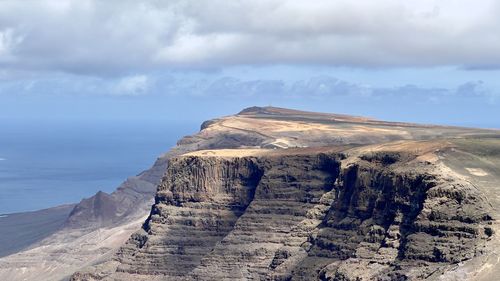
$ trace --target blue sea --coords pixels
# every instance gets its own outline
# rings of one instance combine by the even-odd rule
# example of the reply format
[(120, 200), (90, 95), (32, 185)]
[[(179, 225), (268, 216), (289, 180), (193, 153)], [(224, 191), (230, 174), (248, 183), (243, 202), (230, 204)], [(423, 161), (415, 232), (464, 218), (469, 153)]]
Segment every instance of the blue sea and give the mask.
[(169, 121), (124, 121), (74, 121), (0, 120), (0, 214), (37, 210), (63, 204), (79, 202), (83, 198), (91, 196), (100, 190), (107, 192), (111, 192), (128, 177), (137, 174), (151, 166), (157, 157), (171, 148), (181, 136), (195, 133), (199, 128), (198, 124)]

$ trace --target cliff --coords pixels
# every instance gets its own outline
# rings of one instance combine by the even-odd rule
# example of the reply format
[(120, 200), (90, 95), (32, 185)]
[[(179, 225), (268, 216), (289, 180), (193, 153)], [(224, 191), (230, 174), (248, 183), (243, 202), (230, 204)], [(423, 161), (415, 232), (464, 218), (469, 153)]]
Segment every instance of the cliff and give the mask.
[(99, 193), (75, 206), (62, 229), (25, 251), (0, 259), (0, 278), (8, 280), (59, 280), (71, 276), (72, 280), (427, 280), (488, 280), (499, 273), (496, 269), (500, 259), (498, 232), (500, 165), (500, 132), (489, 130), (392, 122), (335, 114), (316, 113), (269, 107), (252, 107), (234, 115), (204, 122), (197, 134), (183, 138), (167, 153), (159, 157), (151, 169), (127, 180), (112, 194)]
[(491, 210), (487, 199), (470, 183), (443, 171), (441, 165), (417, 158), (423, 153), (414, 154), (403, 151), (386, 150), (366, 153), (357, 149), (333, 150), (322, 148), (315, 151), (296, 149), (285, 152), (266, 151), (256, 156), (239, 157), (243, 152), (234, 150), (235, 156), (214, 152), (209, 157), (201, 153), (188, 155), (170, 160), (167, 171), (159, 187), (151, 213), (140, 231), (132, 236), (115, 256), (115, 261), (103, 265), (92, 273), (82, 272), (74, 275), (72, 280), (161, 280), (427, 280), (436, 279), (453, 265), (481, 255), (488, 240), (493, 236)]

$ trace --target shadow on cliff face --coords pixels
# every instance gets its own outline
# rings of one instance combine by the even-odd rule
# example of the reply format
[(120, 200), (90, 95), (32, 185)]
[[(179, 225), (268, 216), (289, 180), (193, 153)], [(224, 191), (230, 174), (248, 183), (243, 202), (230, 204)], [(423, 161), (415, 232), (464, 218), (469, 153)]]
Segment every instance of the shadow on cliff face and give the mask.
[[(432, 167), (421, 167), (417, 169), (401, 169), (398, 163), (412, 159), (407, 155), (381, 153), (359, 156), (361, 160), (344, 167), (335, 188), (336, 198), (317, 231), (310, 236), (307, 256), (293, 269), (290, 278), (301, 280), (305, 278), (331, 280), (358, 280), (355, 278), (389, 278), (386, 280), (407, 280), (408, 268), (417, 269), (416, 275), (420, 277), (429, 276), (447, 264), (455, 263), (472, 258), (478, 253), (477, 248), (483, 240), (489, 237), (483, 227), (491, 218), (487, 215), (486, 200), (466, 182), (455, 182), (442, 179), (432, 174)], [(370, 273), (369, 267), (377, 269)], [(361, 266), (363, 262), (372, 266)]]
[(426, 196), (426, 191), (433, 185), (431, 176), (415, 176), (397, 175), (393, 173), (362, 166), (356, 164), (345, 168), (336, 187), (337, 197), (319, 229), (317, 237), (313, 239), (313, 245), (310, 253), (314, 255), (343, 260), (355, 256), (358, 249), (363, 242), (378, 244), (378, 247), (388, 246), (388, 244), (400, 244), (396, 249), (398, 258), (403, 258), (407, 235), (415, 231), (412, 225), (422, 209)]

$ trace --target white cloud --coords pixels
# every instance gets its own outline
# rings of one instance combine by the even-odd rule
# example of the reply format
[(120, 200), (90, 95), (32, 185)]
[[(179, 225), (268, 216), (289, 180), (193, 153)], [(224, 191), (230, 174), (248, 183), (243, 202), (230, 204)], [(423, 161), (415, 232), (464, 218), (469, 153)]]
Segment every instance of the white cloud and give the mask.
[(6, 62), (10, 59), (12, 59), (12, 55), (11, 53), (14, 48), (19, 44), (22, 42), (22, 37), (14, 35), (14, 30), (11, 28), (6, 28), (3, 30), (0, 29), (0, 63), (2, 62)]
[(139, 95), (147, 93), (149, 87), (150, 79), (145, 75), (133, 75), (135, 76), (130, 76), (122, 78), (115, 84), (111, 88), (112, 94), (123, 95)]
[[(11, 69), (32, 70), (51, 70), (98, 75), (135, 73), (160, 68), (201, 68), (248, 64), (302, 64), (341, 65), (365, 67), (426, 66), (455, 65), (474, 68), (500, 67), (500, 16), (500, 2), (493, 0), (424, 0), (416, 1), (382, 0), (378, 1), (324, 0), (309, 1), (295, 0), (174, 0), (170, 1), (66, 0), (12, 1), (0, 1), (0, 66)], [(11, 41), (14, 34), (23, 40)], [(10, 60), (1, 59), (8, 52)]]

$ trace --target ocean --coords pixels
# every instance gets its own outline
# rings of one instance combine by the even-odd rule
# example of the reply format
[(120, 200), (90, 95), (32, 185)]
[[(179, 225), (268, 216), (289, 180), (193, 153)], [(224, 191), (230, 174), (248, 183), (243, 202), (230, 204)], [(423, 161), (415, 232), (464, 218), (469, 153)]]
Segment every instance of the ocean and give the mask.
[(150, 167), (159, 155), (169, 150), (182, 136), (195, 133), (199, 127), (198, 123), (182, 123), (171, 121), (70, 121), (0, 120), (0, 216), (11, 213), (37, 210), (63, 204), (78, 202), (82, 199), (91, 196), (100, 190), (107, 192), (111, 192), (128, 177), (135, 175)]

